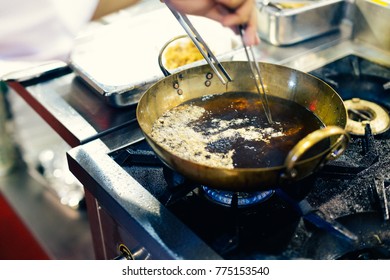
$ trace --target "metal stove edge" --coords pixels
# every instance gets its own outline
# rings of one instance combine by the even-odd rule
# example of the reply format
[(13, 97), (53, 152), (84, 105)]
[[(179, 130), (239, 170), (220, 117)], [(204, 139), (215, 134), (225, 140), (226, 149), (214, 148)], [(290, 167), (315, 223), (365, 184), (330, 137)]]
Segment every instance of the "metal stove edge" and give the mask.
[[(134, 179), (128, 174), (108, 155), (110, 151), (104, 143), (99, 139), (75, 148), (74, 148), (67, 153), (68, 162), (70, 170), (78, 177), (81, 182), (93, 195), (101, 206), (127, 230), (132, 233), (136, 239), (143, 240), (142, 244), (143, 250), (148, 252), (152, 257), (161, 254), (159, 253), (162, 249), (167, 257), (174, 259), (220, 259), (222, 258), (207, 245), (171, 213), (155, 198)], [(149, 243), (150, 238), (146, 238), (146, 236), (152, 236), (153, 240), (157, 240), (158, 245)], [(134, 244), (135, 247), (141, 244)]]

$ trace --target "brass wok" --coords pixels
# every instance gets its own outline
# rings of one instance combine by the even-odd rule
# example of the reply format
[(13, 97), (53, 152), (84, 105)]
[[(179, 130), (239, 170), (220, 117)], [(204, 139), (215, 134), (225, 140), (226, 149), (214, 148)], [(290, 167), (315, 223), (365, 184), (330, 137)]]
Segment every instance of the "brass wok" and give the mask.
[[(317, 130), (309, 134), (291, 149), (283, 165), (264, 168), (237, 168), (231, 169), (210, 167), (181, 158), (174, 153), (168, 151), (155, 142), (150, 136), (153, 124), (160, 116), (172, 108), (192, 99), (206, 95), (216, 94), (229, 91), (238, 92), (256, 92), (255, 85), (249, 71), (247, 62), (235, 61), (221, 63), (232, 77), (233, 81), (224, 86), (214, 74), (209, 65), (199, 66), (180, 71), (164, 78), (153, 85), (142, 95), (137, 107), (137, 119), (147, 141), (158, 156), (167, 166), (188, 178), (207, 186), (221, 190), (238, 191), (257, 191), (275, 188), (287, 183), (303, 179), (322, 167), (328, 161), (337, 158), (346, 148), (349, 141), (349, 137), (345, 130), (347, 115), (346, 109), (340, 96), (327, 84), (314, 76), (283, 66), (266, 63), (259, 63), (264, 84), (268, 90), (267, 94), (295, 102), (307, 108), (323, 122), (325, 128)], [(323, 139), (329, 139), (329, 148), (320, 151), (313, 156), (302, 159), (307, 150)]]

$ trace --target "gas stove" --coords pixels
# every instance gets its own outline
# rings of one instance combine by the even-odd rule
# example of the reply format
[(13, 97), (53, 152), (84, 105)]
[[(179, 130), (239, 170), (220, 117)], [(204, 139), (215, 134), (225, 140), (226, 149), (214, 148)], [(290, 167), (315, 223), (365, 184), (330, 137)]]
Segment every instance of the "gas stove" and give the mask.
[[(350, 100), (357, 106), (348, 108), (349, 123), (347, 127), (352, 137), (347, 149), (340, 158), (328, 163), (316, 173), (302, 180), (273, 190), (251, 193), (238, 193), (214, 190), (189, 180), (166, 167), (154, 153), (145, 140), (126, 140), (120, 148), (111, 151), (103, 142), (87, 144), (85, 148), (69, 152), (70, 169), (79, 177), (90, 177), (95, 179), (86, 181), (85, 185), (99, 185), (86, 190), (91, 204), (97, 205), (96, 214), (92, 221), (96, 220), (106, 242), (97, 245), (98, 258), (112, 258), (122, 253), (125, 245), (127, 257), (135, 258), (236, 259), (390, 259), (390, 171), (390, 132), (388, 118), (390, 110), (390, 68), (356, 55), (346, 55), (309, 72), (327, 82), (339, 92), (344, 101)], [(108, 180), (102, 174), (96, 178), (90, 173), (102, 172), (103, 168), (117, 174)], [(104, 151), (100, 160), (88, 153), (89, 148), (96, 154), (98, 149)], [(111, 241), (113, 246), (107, 246), (107, 236), (116, 236)], [(375, 125), (383, 115), (385, 124)], [(89, 165), (92, 156), (94, 161), (94, 169)], [(357, 125), (363, 129), (354, 130)]]
[[(122, 168), (143, 186), (162, 204), (220, 255), (225, 259), (294, 258), (390, 258), (389, 188), (390, 150), (389, 130), (374, 135), (366, 118), (361, 120), (356, 117), (356, 113), (350, 112), (355, 122), (366, 121), (365, 134), (353, 136), (348, 149), (339, 159), (326, 165), (321, 171), (304, 180), (279, 189), (252, 193), (237, 193), (214, 190), (190, 181), (164, 166), (145, 142), (140, 142), (115, 152), (110, 155)], [(382, 68), (356, 56), (348, 56), (311, 73), (322, 77), (323, 73), (334, 72), (334, 66), (338, 64), (346, 65), (346, 61), (356, 61), (361, 66), (362, 76), (366, 70), (365, 65)], [(389, 113), (390, 90), (385, 89), (380, 92), (383, 96), (379, 99), (375, 96), (357, 94), (356, 98), (364, 96), (368, 101), (375, 102)], [(327, 239), (336, 252), (330, 252), (321, 245), (319, 238)], [(384, 68), (380, 73), (384, 75), (390, 75), (389, 69)], [(361, 114), (376, 117), (359, 108)], [(347, 90), (344, 98), (353, 98), (347, 95), (351, 92)]]
[[(390, 134), (389, 123), (390, 101), (390, 60), (387, 21), (389, 9), (371, 1), (359, 0), (352, 5), (347, 5), (345, 18), (339, 32), (329, 34), (291, 47), (281, 48), (260, 44), (256, 50), (260, 59), (303, 71), (322, 79), (335, 89), (345, 102), (349, 118), (346, 127), (351, 136), (350, 144), (340, 157), (327, 163), (316, 172), (302, 180), (284, 185), (267, 191), (247, 193), (226, 192), (210, 188), (190, 180), (166, 167), (155, 154), (143, 138), (136, 121), (71, 150), (67, 154), (70, 169), (85, 187), (87, 207), (94, 243), (96, 258), (101, 259), (123, 258), (134, 259), (311, 259), (390, 259)], [(244, 51), (233, 54), (232, 60), (241, 60), (245, 56)]]

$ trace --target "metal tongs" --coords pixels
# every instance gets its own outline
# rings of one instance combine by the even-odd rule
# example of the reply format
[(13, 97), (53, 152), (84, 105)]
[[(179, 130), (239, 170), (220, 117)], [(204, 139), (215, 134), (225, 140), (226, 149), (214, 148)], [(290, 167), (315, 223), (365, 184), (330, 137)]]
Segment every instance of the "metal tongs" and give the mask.
[[(228, 82), (232, 81), (232, 79), (225, 69), (212, 52), (206, 43), (194, 27), (186, 15), (180, 13), (171, 7), (167, 3), (167, 7), (168, 7), (179, 22), (202, 55), (213, 70), (220, 80), (224, 85)], [(217, 66), (219, 69), (222, 73), (218, 72)]]
[(247, 59), (250, 67), (251, 72), (254, 78), (257, 91), (261, 97), (262, 99), (262, 103), (265, 114), (269, 123), (272, 124), (273, 122), (265, 88), (261, 77), (260, 68), (257, 62), (252, 46), (247, 46), (244, 40), (244, 27), (240, 24), (239, 29), (239, 30), (242, 41)]
[[(232, 79), (225, 69), (212, 52), (206, 43), (194, 27), (186, 15), (180, 13), (166, 3), (167, 6), (171, 11), (181, 25), (207, 62), (213, 70), (223, 84), (232, 81)], [(256, 87), (258, 92), (262, 99), (262, 104), (268, 121), (271, 125), (273, 122), (263, 82), (261, 78), (259, 65), (256, 61), (255, 55), (252, 46), (247, 47), (243, 39), (244, 31), (244, 27), (240, 25), (239, 29), (243, 44), (250, 68), (252, 74), (254, 78)], [(220, 68), (222, 75), (218, 70), (215, 64)], [(203, 50), (205, 49), (207, 53)]]

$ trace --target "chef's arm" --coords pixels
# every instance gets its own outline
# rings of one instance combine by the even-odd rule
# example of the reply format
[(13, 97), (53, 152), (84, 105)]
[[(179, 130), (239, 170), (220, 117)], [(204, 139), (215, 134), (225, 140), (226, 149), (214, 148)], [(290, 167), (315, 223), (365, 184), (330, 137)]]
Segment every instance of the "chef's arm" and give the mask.
[(255, 0), (204, 0), (200, 1), (192, 0), (159, 0), (174, 8), (181, 13), (196, 15), (207, 17), (220, 22), (222, 25), (232, 28), (238, 35), (239, 31), (238, 26), (243, 25), (245, 29), (244, 39), (247, 45), (256, 45), (260, 43), (260, 40), (257, 33), (257, 14)]

